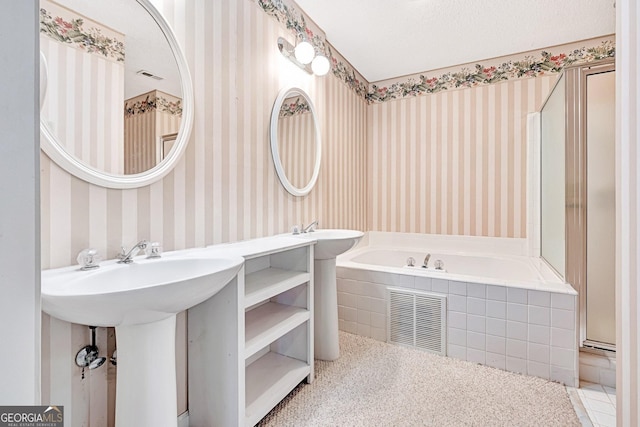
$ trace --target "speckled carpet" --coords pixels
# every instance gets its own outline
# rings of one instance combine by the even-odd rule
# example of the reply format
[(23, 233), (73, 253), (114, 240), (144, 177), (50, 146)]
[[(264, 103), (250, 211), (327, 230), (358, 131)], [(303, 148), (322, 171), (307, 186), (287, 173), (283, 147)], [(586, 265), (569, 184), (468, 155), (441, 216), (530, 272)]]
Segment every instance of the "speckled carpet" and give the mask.
[(564, 386), (538, 378), (520, 375), (464, 361), (439, 356), (346, 333), (340, 332), (341, 357), (333, 362), (315, 361), (315, 381), (311, 384), (302, 383), (293, 391), (260, 422), (258, 426), (365, 426), (543, 426), (581, 426)]

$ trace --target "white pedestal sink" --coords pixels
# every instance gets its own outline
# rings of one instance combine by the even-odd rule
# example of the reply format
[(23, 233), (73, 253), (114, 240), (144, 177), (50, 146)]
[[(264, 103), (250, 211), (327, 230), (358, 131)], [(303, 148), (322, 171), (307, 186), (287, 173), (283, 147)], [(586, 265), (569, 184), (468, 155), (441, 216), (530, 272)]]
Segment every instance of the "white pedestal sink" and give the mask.
[(323, 229), (298, 235), (296, 237), (317, 240), (314, 250), (314, 308), (315, 312), (314, 325), (314, 348), (315, 358), (322, 360), (336, 360), (339, 356), (339, 336), (336, 273), (336, 257), (354, 247), (364, 235), (362, 231), (334, 229)]
[(53, 316), (69, 322), (94, 326), (115, 327), (118, 356), (116, 396), (116, 426), (177, 426), (177, 406), (175, 366), (175, 328), (176, 314), (202, 302), (217, 293), (236, 275), (245, 260), (241, 257), (216, 258), (165, 255), (162, 259), (137, 259), (131, 264), (118, 264), (114, 261), (104, 262), (98, 270), (80, 271), (78, 267), (42, 271), (42, 310)]

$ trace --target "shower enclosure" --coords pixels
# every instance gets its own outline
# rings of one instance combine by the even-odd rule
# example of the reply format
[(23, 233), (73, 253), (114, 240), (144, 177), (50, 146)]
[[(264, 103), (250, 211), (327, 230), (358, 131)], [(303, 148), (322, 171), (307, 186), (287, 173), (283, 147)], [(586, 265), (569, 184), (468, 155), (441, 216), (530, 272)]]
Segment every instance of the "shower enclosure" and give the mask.
[(616, 263), (615, 156), (615, 70), (613, 60), (586, 65), (567, 67), (543, 105), (541, 118), (541, 257), (579, 292), (579, 341), (581, 347), (615, 351), (615, 267)]

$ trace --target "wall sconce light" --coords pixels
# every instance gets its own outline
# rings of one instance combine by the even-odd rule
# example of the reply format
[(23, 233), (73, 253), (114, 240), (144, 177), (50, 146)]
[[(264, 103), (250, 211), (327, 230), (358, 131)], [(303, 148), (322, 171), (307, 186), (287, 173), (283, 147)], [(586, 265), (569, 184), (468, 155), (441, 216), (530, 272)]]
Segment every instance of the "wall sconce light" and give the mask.
[(282, 37), (279, 37), (277, 42), (279, 51), (288, 59), (300, 68), (309, 74), (313, 74), (320, 76), (327, 74), (330, 69), (330, 63), (327, 57), (322, 54), (316, 54), (313, 45), (307, 41), (302, 41), (295, 47)]

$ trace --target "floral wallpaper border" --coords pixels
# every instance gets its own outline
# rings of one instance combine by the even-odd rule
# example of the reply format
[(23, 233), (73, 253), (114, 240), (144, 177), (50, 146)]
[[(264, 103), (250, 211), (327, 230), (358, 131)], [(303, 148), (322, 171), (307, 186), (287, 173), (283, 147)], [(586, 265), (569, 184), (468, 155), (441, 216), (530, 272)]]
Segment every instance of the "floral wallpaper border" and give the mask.
[(173, 101), (160, 96), (147, 95), (145, 99), (137, 101), (131, 103), (127, 102), (125, 103), (124, 112), (125, 118), (153, 111), (157, 111), (164, 112), (181, 117), (182, 115), (182, 109), (181, 100)]
[(559, 73), (568, 65), (591, 62), (615, 56), (615, 43), (609, 40), (602, 41), (599, 45), (575, 49), (569, 52), (553, 54), (543, 50), (538, 58), (528, 55), (519, 60), (511, 60), (498, 65), (477, 64), (471, 69), (463, 67), (458, 71), (432, 76), (422, 75), (389, 85), (380, 87), (374, 84), (369, 85), (350, 64), (333, 52), (332, 47), (324, 38), (314, 33), (307, 25), (304, 15), (296, 11), (294, 7), (285, 4), (285, 0), (254, 0), (262, 10), (284, 25), (298, 38), (305, 37), (330, 59), (332, 73), (370, 104), (408, 97), (440, 92), (446, 90), (475, 87), (481, 85), (487, 85), (514, 79), (542, 76), (546, 73)]
[(301, 97), (296, 97), (294, 98), (289, 98), (285, 99), (281, 107), (279, 114), (279, 118), (289, 117), (310, 112), (310, 107), (308, 103)]
[[(102, 29), (97, 25), (89, 26), (95, 22), (87, 20), (90, 24), (86, 25), (85, 18), (81, 17), (70, 17), (64, 18), (55, 13), (54, 15), (44, 7), (40, 7), (40, 33), (46, 35), (54, 40), (64, 44), (68, 44), (90, 53), (98, 54), (108, 59), (118, 62), (124, 62), (125, 56), (125, 46), (124, 41), (116, 38), (104, 35)], [(75, 12), (69, 11), (70, 14)]]
[(567, 66), (575, 64), (591, 62), (610, 58), (615, 56), (615, 46), (613, 42), (607, 40), (596, 46), (575, 49), (567, 53), (552, 54), (546, 51), (542, 51), (539, 58), (531, 56), (525, 56), (522, 60), (505, 62), (496, 66), (476, 64), (474, 69), (462, 68), (456, 72), (449, 72), (436, 76), (428, 77), (421, 74), (418, 79), (411, 78), (404, 82), (392, 84), (388, 86), (378, 87), (374, 84), (366, 95), (366, 99), (369, 103), (382, 102), (407, 97), (440, 92), (446, 90), (461, 88), (467, 88), (496, 83), (508, 80), (530, 77), (535, 77), (551, 73), (559, 73)]

